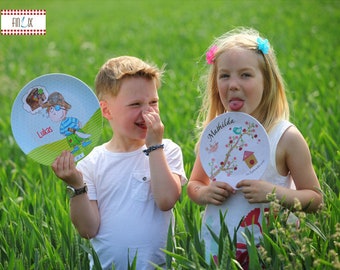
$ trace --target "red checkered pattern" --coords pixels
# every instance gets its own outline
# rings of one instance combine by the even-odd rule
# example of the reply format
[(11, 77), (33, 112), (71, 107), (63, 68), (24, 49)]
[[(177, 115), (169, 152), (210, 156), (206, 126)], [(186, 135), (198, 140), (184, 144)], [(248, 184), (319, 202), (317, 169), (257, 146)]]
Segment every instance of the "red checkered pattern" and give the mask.
[(46, 10), (1, 10), (1, 15), (46, 15)]
[(25, 29), (21, 30), (9, 30), (3, 29), (5, 30), (1, 30), (1, 35), (46, 35), (46, 30), (29, 30)]
[[(34, 28), (32, 24), (31, 27), (23, 28), (25, 27), (20, 27), (20, 22), (18, 23), (17, 24), (15, 20), (15, 25), (11, 24), (8, 24), (8, 20), (4, 25), (1, 25), (1, 35), (46, 35), (46, 28), (45, 21), (43, 22), (43, 26), (38, 24), (40, 26), (33, 25), (35, 26)], [(20, 16), (24, 18), (24, 16), (30, 17), (31, 16), (35, 16), (35, 18), (41, 18), (41, 16), (45, 17), (46, 15), (46, 10), (37, 10), (39, 9), (29, 10), (25, 9), (23, 10), (13, 9), (10, 9), (6, 10), (1, 10), (1, 20), (3, 15), (5, 19), (5, 17), (9, 20), (11, 20), (11, 17)], [(11, 27), (11, 26), (15, 26), (16, 27)], [(15, 19), (18, 20), (20, 19)]]

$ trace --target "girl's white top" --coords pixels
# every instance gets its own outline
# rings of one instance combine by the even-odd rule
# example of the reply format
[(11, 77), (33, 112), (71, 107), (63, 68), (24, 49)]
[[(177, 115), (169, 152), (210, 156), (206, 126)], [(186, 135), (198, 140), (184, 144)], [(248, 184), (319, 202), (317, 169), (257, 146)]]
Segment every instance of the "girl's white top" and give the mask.
[[(169, 226), (173, 216), (172, 210), (162, 211), (157, 207), (151, 192), (149, 158), (142, 152), (145, 146), (133, 152), (115, 153), (106, 150), (105, 144), (94, 148), (90, 154), (78, 163), (77, 167), (82, 173), (88, 188), (88, 196), (90, 200), (97, 200), (101, 222), (99, 231), (95, 238), (90, 240), (98, 256), (103, 269), (110, 269), (113, 263), (117, 269), (128, 269), (128, 257), (131, 264), (135, 255), (137, 255), (137, 269), (154, 269), (149, 262), (150, 261), (156, 264), (165, 264), (165, 253), (159, 249), (165, 249)], [(182, 185), (187, 181), (183, 165), (182, 153), (180, 147), (169, 139), (164, 139), (164, 152), (171, 172), (181, 176)], [(93, 259), (90, 255), (90, 263), (92, 269)]]
[[(232, 242), (233, 240), (234, 233), (241, 221), (241, 224), (237, 232), (237, 256), (242, 257), (242, 253), (247, 251), (246, 242), (242, 232), (247, 228), (254, 233), (256, 243), (259, 243), (259, 240), (262, 234), (262, 216), (264, 209), (269, 207), (267, 203), (260, 203), (250, 204), (244, 197), (243, 193), (238, 190), (235, 194), (230, 196), (221, 206), (209, 205), (206, 207), (202, 224), (202, 237), (205, 242), (206, 250), (206, 259), (209, 263), (211, 255), (216, 258), (218, 251), (218, 245), (212, 237), (210, 232), (207, 227), (208, 225), (216, 235), (219, 236), (220, 230), (220, 210), (222, 214), (226, 213), (224, 221), (228, 227), (228, 229)], [(270, 150), (270, 160), (267, 169), (261, 178), (276, 185), (287, 187), (295, 188), (289, 173), (287, 176), (283, 176), (278, 173), (276, 165), (276, 151), (278, 143), (284, 132), (293, 124), (288, 121), (280, 121), (271, 131), (268, 135), (269, 136)]]

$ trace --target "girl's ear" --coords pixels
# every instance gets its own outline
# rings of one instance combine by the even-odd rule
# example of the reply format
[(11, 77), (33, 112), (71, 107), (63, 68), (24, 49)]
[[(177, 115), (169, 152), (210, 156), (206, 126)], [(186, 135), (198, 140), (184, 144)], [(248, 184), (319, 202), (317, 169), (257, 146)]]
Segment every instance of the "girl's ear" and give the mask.
[(102, 116), (108, 120), (112, 119), (112, 117), (110, 109), (109, 109), (107, 101), (100, 101), (100, 109), (101, 107)]

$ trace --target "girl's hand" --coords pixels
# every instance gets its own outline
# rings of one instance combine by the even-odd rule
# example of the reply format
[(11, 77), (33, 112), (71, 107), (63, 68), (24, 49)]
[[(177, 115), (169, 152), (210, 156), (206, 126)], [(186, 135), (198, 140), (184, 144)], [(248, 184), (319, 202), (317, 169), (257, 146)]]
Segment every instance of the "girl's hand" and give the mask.
[(260, 180), (242, 180), (235, 186), (240, 189), (241, 193), (242, 191), (246, 200), (247, 199), (249, 203), (261, 203), (268, 202), (267, 198), (267, 194), (268, 194), (272, 193), (275, 188), (276, 187), (272, 184), (266, 181)]
[(158, 112), (151, 107), (147, 110), (143, 111), (143, 116), (147, 129), (146, 137), (145, 139), (145, 143), (147, 147), (154, 145), (161, 144), (162, 142), (164, 130), (164, 126), (160, 118), (160, 116)]
[(228, 197), (236, 192), (230, 185), (224, 182), (217, 181), (213, 181), (208, 185), (200, 188), (204, 189), (204, 192), (200, 193), (202, 194), (202, 201), (204, 204), (208, 204), (221, 205)]
[(56, 175), (58, 177), (64, 181), (67, 184), (76, 188), (84, 186), (83, 179), (81, 172), (76, 169), (74, 160), (74, 156), (68, 151), (63, 151), (61, 155), (56, 158), (52, 165), (52, 169)]

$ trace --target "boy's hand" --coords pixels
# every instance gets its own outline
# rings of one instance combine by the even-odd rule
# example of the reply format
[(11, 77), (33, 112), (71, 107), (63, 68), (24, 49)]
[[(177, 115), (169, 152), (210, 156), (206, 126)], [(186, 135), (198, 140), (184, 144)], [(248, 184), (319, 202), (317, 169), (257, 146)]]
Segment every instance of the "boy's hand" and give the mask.
[(84, 185), (82, 176), (81, 172), (76, 169), (74, 160), (74, 156), (68, 151), (63, 151), (61, 155), (56, 158), (52, 165), (52, 168), (57, 177), (61, 179), (67, 184), (74, 187), (75, 188), (79, 188), (83, 186)]
[(160, 118), (160, 116), (158, 112), (152, 108), (149, 109), (144, 111), (143, 112), (143, 116), (147, 129), (146, 137), (145, 139), (145, 143), (147, 147), (154, 145), (161, 144), (162, 142), (164, 130), (164, 126)]

